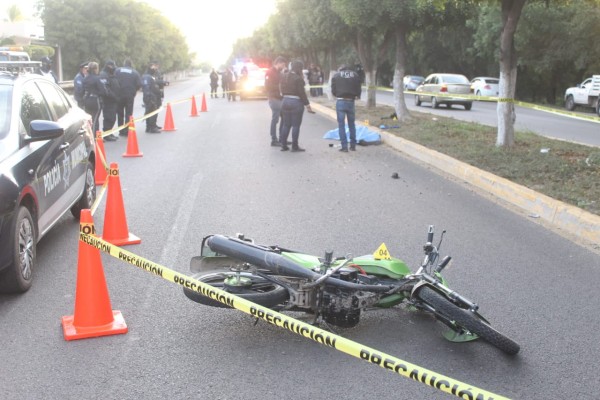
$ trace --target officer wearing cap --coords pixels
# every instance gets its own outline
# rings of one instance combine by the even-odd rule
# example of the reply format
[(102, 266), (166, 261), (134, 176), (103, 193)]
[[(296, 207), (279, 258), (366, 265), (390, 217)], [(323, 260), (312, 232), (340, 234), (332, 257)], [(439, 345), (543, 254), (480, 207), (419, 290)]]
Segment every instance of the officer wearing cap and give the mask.
[(337, 98), (336, 107), (339, 136), (340, 134), (341, 147), (340, 151), (344, 152), (348, 152), (348, 144), (345, 129), (345, 121), (347, 117), (350, 137), (350, 150), (354, 151), (356, 147), (355, 108), (354, 100), (360, 98), (361, 92), (361, 78), (359, 74), (347, 66), (343, 64), (331, 80), (331, 86), (332, 94)]
[(85, 91), (84, 90), (83, 83), (84, 79), (87, 74), (88, 63), (85, 62), (79, 65), (79, 71), (73, 80), (74, 84), (74, 97), (77, 103), (80, 108), (84, 109), (84, 95)]
[(52, 60), (48, 57), (46, 56), (41, 59), (42, 65), (38, 70), (37, 73), (48, 78), (52, 80), (53, 82), (58, 83), (58, 79), (56, 75), (52, 69)]
[[(108, 60), (99, 75), (100, 80), (106, 86), (106, 94), (103, 98), (103, 106), (102, 110), (103, 118), (103, 132), (111, 130), (116, 123), (117, 105), (119, 98), (119, 91), (120, 93), (119, 83), (115, 76), (116, 66), (115, 62), (112, 60)], [(104, 137), (104, 141), (116, 141), (118, 137), (113, 134)]]

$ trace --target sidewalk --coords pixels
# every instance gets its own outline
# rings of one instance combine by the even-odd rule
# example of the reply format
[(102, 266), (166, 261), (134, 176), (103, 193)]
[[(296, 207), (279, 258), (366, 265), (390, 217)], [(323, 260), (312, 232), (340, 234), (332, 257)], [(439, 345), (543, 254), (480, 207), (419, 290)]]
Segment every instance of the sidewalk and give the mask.
[[(575, 238), (582, 245), (591, 247), (596, 250), (600, 250), (600, 216), (596, 215), (554, 199), (525, 187), (472, 166), (435, 151), (392, 134), (387, 131), (371, 126), (370, 129), (379, 133), (385, 144), (399, 151), (408, 157), (430, 165), (505, 201), (521, 209), (528, 215), (542, 220), (557, 229)], [(334, 110), (319, 104), (311, 103), (311, 107), (317, 112), (336, 120), (336, 114)]]

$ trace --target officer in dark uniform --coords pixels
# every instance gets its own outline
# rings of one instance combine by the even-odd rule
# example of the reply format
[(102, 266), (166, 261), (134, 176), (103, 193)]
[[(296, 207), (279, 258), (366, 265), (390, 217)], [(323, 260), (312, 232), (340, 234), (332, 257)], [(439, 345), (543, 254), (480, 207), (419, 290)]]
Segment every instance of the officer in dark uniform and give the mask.
[(281, 142), (281, 151), (288, 151), (287, 140), (291, 129), (292, 133), (292, 152), (301, 152), (306, 150), (299, 147), (298, 140), (305, 106), (308, 113), (314, 113), (310, 106), (304, 87), (305, 83), (303, 75), (303, 63), (298, 60), (290, 62), (290, 71), (283, 75), (280, 86), (283, 97), (282, 108), (282, 128), (280, 140)]
[[(103, 117), (103, 131), (105, 132), (111, 130), (114, 126), (116, 121), (117, 107), (120, 92), (119, 83), (115, 75), (116, 65), (114, 61), (108, 60), (105, 65), (99, 76), (104, 85), (106, 86), (107, 92), (103, 99), (103, 107), (102, 111)], [(103, 138), (107, 141), (116, 141), (119, 137), (112, 134)]]
[(94, 133), (99, 131), (99, 118), (102, 111), (102, 99), (106, 96), (107, 91), (105, 86), (100, 79), (98, 73), (99, 66), (97, 62), (90, 62), (88, 65), (88, 75), (84, 78), (83, 83), (84, 94), (83, 99), (84, 110), (93, 117), (93, 127)]
[(361, 79), (359, 74), (345, 65), (342, 65), (332, 79), (331, 84), (332, 94), (337, 98), (336, 107), (338, 126), (341, 143), (341, 147), (340, 151), (344, 152), (348, 152), (348, 146), (345, 128), (345, 121), (347, 117), (350, 136), (350, 150), (354, 151), (356, 147), (355, 108), (355, 99), (359, 99), (361, 94)]
[[(158, 68), (157, 63), (153, 62), (149, 64), (148, 68), (142, 77), (143, 102), (144, 102), (146, 114), (149, 114), (157, 110), (161, 105), (162, 98), (161, 95), (161, 90), (157, 80)], [(156, 114), (146, 119), (146, 133), (160, 133), (161, 129), (156, 125), (158, 114)]]
[(52, 80), (54, 81), (52, 82), (58, 83), (58, 79), (56, 75), (52, 69), (52, 60), (48, 57), (46, 56), (41, 59), (42, 66), (37, 70), (38, 75), (39, 74), (45, 76)]
[(77, 103), (80, 108), (84, 109), (83, 99), (84, 95), (84, 90), (83, 83), (84, 79), (87, 75), (88, 62), (85, 62), (79, 65), (79, 71), (75, 77), (73, 81), (74, 85), (74, 97)]
[[(119, 98), (117, 105), (117, 125), (120, 126), (128, 122), (133, 112), (134, 100), (137, 93), (142, 86), (140, 74), (132, 66), (131, 60), (125, 59), (123, 67), (117, 68), (115, 75), (120, 87)], [(125, 128), (121, 129), (119, 134), (122, 136), (128, 136), (128, 125)]]

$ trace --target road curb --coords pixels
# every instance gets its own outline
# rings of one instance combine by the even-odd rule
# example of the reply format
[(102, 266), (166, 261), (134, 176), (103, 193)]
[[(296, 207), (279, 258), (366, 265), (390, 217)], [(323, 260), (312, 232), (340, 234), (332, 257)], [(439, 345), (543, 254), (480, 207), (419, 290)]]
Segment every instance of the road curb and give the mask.
[[(528, 215), (538, 217), (553, 226), (589, 243), (596, 245), (600, 243), (600, 216), (593, 214), (574, 206), (565, 203), (470, 165), (443, 154), (397, 136), (373, 126), (369, 126), (370, 129), (379, 133), (384, 143), (397, 150), (409, 157), (425, 163), (466, 182), (524, 210)], [(312, 108), (321, 113), (337, 121), (335, 111), (322, 105), (311, 103)]]

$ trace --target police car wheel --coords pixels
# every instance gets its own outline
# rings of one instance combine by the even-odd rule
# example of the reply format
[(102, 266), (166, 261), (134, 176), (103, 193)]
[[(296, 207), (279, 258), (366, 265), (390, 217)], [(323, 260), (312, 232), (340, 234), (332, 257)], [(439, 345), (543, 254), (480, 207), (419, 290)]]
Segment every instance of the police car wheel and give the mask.
[(36, 262), (36, 253), (37, 235), (34, 222), (30, 212), (26, 207), (21, 206), (18, 211), (15, 220), (13, 232), (13, 261), (12, 265), (5, 269), (0, 277), (0, 291), (4, 293), (17, 293), (27, 291), (31, 286), (33, 278), (33, 272)]
[(91, 209), (96, 198), (96, 191), (94, 171), (94, 166), (91, 161), (88, 160), (85, 175), (85, 185), (84, 190), (80, 199), (71, 209), (71, 212), (74, 217), (79, 220), (81, 210), (86, 209)]

